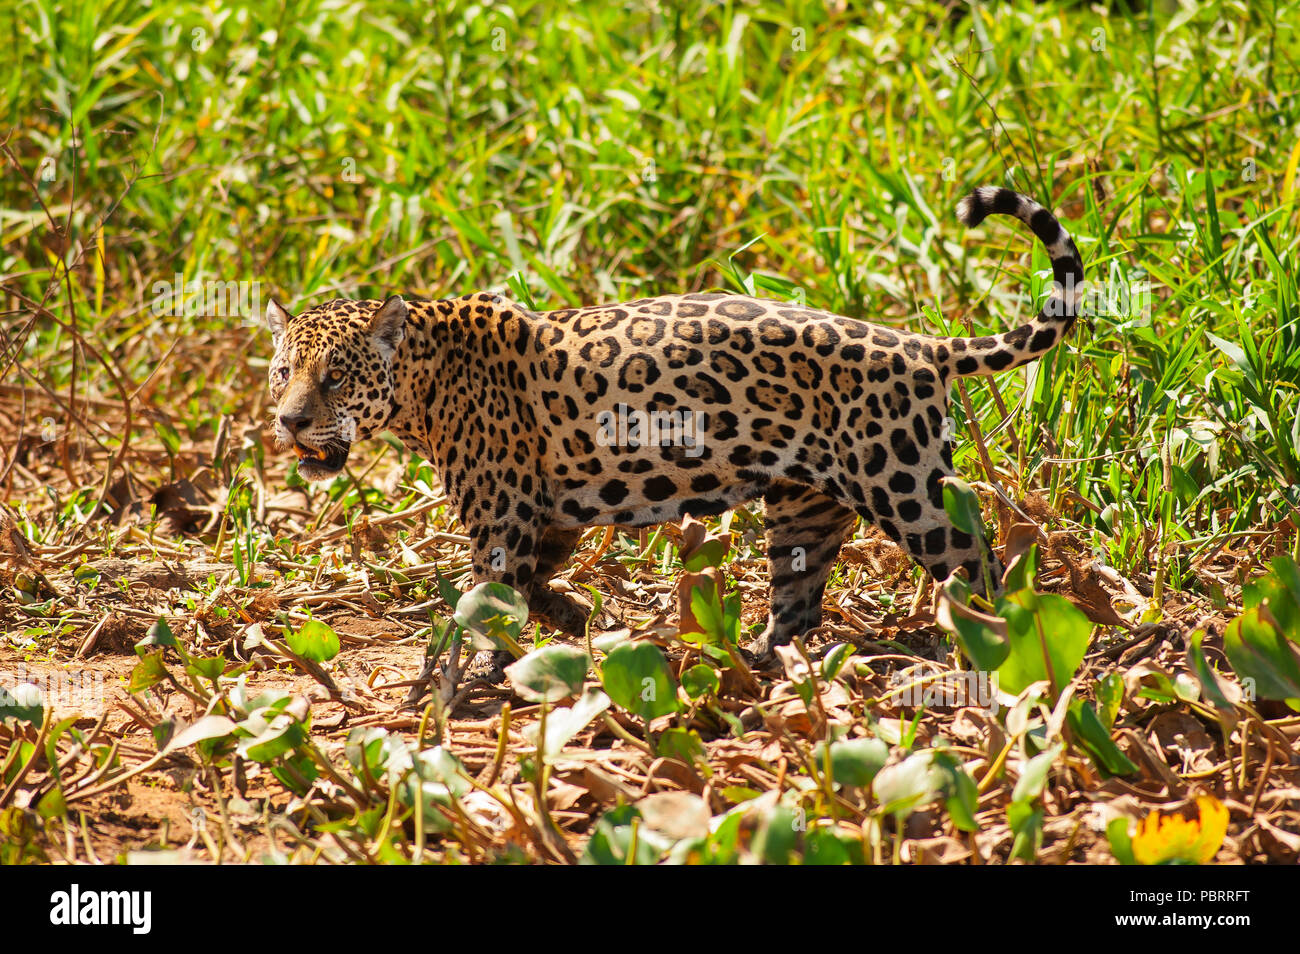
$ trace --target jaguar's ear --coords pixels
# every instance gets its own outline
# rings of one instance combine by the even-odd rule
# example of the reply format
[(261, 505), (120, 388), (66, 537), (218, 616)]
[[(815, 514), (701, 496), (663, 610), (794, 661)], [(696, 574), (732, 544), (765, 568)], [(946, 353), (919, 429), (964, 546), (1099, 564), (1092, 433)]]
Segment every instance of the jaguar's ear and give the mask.
[(273, 337), (273, 345), (278, 346), (279, 342), (283, 335), (292, 316), (273, 297), (269, 299), (264, 318), (265, 324), (271, 332)]
[(407, 305), (400, 295), (392, 295), (383, 302), (369, 320), (369, 329), (378, 347), (386, 357), (392, 357), (405, 335), (405, 328), (408, 311)]

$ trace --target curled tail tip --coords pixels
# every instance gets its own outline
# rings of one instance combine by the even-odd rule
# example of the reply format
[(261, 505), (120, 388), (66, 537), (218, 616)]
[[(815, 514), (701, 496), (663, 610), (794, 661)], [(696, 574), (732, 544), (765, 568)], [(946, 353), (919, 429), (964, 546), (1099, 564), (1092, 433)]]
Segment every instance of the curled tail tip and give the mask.
[(990, 214), (996, 212), (1015, 214), (1020, 204), (1020, 196), (1013, 191), (993, 186), (983, 186), (977, 188), (959, 202), (956, 209), (958, 218), (966, 227), (978, 226)]
[(968, 227), (974, 227), (981, 223), (987, 214), (975, 200), (974, 194), (965, 197), (958, 202), (956, 209), (957, 217), (962, 224)]
[(996, 335), (954, 340), (952, 369), (959, 376), (990, 373), (1021, 365), (1045, 353), (1061, 341), (1075, 321), (1084, 277), (1083, 263), (1073, 240), (1052, 212), (1031, 198), (1006, 188), (985, 186), (976, 189), (958, 203), (956, 211), (961, 222), (968, 227), (977, 226), (992, 214), (1011, 216), (1028, 226), (1051, 258), (1054, 283), (1049, 299), (1035, 318), (1011, 331)]
[(1012, 216), (1026, 224), (1046, 248), (1055, 266), (1058, 260), (1066, 261), (1082, 278), (1082, 262), (1070, 235), (1052, 212), (1031, 198), (1009, 189), (993, 186), (984, 186), (976, 189), (958, 203), (957, 214), (961, 222), (968, 227), (976, 226), (993, 214)]

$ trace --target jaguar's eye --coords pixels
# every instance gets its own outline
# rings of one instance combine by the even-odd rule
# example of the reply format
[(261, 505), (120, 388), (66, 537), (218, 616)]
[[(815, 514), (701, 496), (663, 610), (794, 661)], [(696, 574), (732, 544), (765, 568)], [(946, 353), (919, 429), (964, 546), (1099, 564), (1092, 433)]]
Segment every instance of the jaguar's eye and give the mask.
[(336, 368), (330, 370), (327, 374), (327, 382), (330, 387), (337, 387), (343, 382), (345, 375), (342, 370)]
[(289, 370), (287, 366), (281, 366), (275, 370), (273, 377), (276, 383), (282, 383), (288, 380), (289, 376)]

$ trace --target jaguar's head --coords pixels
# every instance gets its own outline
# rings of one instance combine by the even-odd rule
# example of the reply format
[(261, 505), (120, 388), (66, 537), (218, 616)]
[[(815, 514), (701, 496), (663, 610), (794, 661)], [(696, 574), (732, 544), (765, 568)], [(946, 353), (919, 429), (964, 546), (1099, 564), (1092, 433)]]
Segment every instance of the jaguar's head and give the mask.
[(340, 472), (347, 461), (352, 444), (382, 430), (391, 415), (394, 385), (393, 358), (405, 335), (407, 307), (400, 295), (382, 301), (334, 299), (293, 317), (273, 298), (266, 310), (266, 323), (272, 332), (275, 351), (269, 370), (270, 393), (275, 403), (272, 426), (278, 448), (292, 448), (299, 458), (298, 472), (308, 480), (323, 480)]

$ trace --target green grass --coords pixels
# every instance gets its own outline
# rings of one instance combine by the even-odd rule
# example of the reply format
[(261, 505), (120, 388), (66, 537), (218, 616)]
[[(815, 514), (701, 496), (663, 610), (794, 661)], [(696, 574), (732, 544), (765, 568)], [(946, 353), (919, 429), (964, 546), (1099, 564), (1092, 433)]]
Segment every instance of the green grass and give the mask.
[[(1295, 194), (1295, 7), (1214, 3), (1134, 16), (1103, 16), (1084, 6), (1013, 4), (996, 11), (913, 3), (866, 16), (828, 13), (822, 3), (665, 5), (654, 14), (575, 4), (288, 4), (271, 23), (259, 6), (32, 2), (4, 13), (1, 109), (13, 163), (1, 181), (8, 317), (7, 379), (112, 400), (136, 390), (164, 362), (141, 398), (191, 437), (212, 432), (220, 414), (245, 412), (269, 350), (265, 334), (224, 318), (176, 319), (151, 314), (154, 281), (253, 281), (297, 307), (332, 294), (451, 294), (505, 288), (541, 307), (739, 284), (737, 276), (842, 313), (937, 330), (986, 332), (1021, 320), (1046, 282), (1041, 249), (1024, 258), (1029, 239), (997, 226), (964, 238), (950, 210), (976, 184), (1006, 181), (1064, 212), (1094, 280), (1151, 285), (1143, 313), (1096, 316), (1035, 369), (968, 389), (997, 470), (1016, 490), (1038, 488), (1130, 572), (1153, 572), (1159, 547), (1174, 544), (1169, 583), (1195, 587), (1191, 561), (1236, 532), (1294, 522), (1300, 501)], [(221, 349), (224, 359), (205, 366), (188, 344)], [(956, 454), (961, 470), (979, 468), (968, 439)], [(139, 413), (133, 426), (147, 440), (154, 427)], [(1111, 514), (1099, 521), (1074, 495)]]
[[(316, 549), (270, 529), (261, 510), (286, 477), (259, 437), (271, 340), (257, 316), (159, 314), (156, 287), (174, 280), (250, 282), (295, 310), (334, 295), (455, 295), (491, 288), (540, 309), (702, 289), (738, 289), (933, 333), (982, 334), (1013, 327), (1032, 314), (1050, 282), (1050, 262), (1025, 232), (999, 220), (965, 235), (952, 210), (973, 186), (1007, 183), (1058, 211), (1080, 247), (1090, 280), (1115, 293), (1145, 288), (1144, 298), (1080, 321), (1067, 343), (1025, 370), (968, 382), (954, 396), (957, 469), (974, 482), (996, 481), (1069, 549), (1098, 557), (1154, 600), (1142, 623), (1160, 622), (1165, 599), (1237, 613), (1245, 583), (1276, 553), (1300, 554), (1300, 293), (1296, 281), (1300, 147), (1300, 3), (1161, 3), (1131, 14), (1127, 4), (997, 4), (761, 2), (637, 5), (527, 0), (509, 5), (451, 2), (210, 3), (30, 0), (0, 9), (0, 281), (0, 413), (1, 486), (25, 536), (49, 554), (207, 560), (233, 568), (163, 614), (177, 625), (267, 618), (258, 594), (284, 584), (294, 601), (335, 582), (360, 600), (356, 573), (371, 573), (381, 600), (432, 606), (438, 593), (421, 544), (452, 531), (428, 466), (407, 456), (397, 486), (380, 486), (366, 461), (395, 450), (377, 442), (301, 521)], [(102, 518), (133, 496), (127, 477), (151, 487), (191, 477), (224, 502), (206, 532), (179, 540), (149, 525), (133, 534)], [(37, 649), (94, 626), (99, 614), (28, 577), (4, 581)], [(390, 525), (401, 559), (369, 562), (351, 533), (361, 521), (425, 506), (429, 513)], [(672, 576), (667, 538), (619, 537), (608, 553), (636, 574)], [(901, 618), (912, 598), (845, 561), (830, 590), (862, 590)], [(38, 477), (18, 461), (34, 441), (57, 448)], [(300, 624), (313, 604), (280, 606), (276, 623)], [(441, 568), (467, 586), (463, 548)]]

